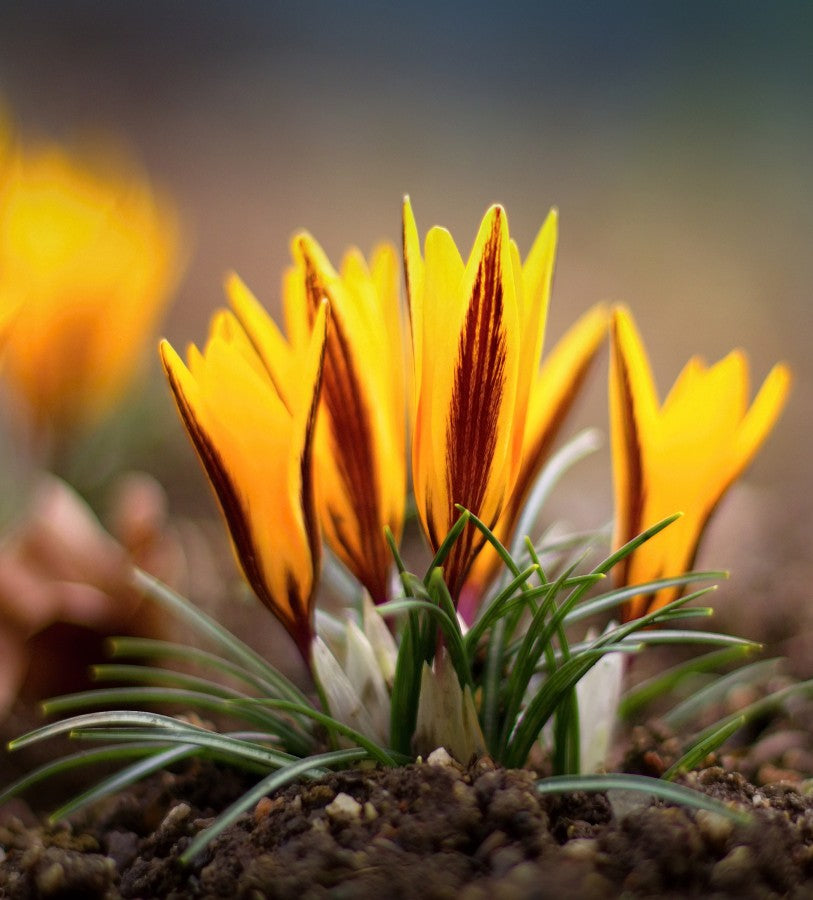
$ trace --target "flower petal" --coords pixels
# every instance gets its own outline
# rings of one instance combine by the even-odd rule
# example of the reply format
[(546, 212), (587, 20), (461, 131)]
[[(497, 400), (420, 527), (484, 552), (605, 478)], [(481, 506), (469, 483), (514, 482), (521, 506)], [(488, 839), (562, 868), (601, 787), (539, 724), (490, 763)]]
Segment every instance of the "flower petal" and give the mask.
[[(520, 269), (522, 280), (520, 319), (523, 336), (519, 380), (520, 391), (517, 403), (517, 421), (524, 421), (531, 391), (538, 373), (544, 340), (558, 237), (558, 212), (552, 209), (539, 231), (524, 264)], [(517, 428), (517, 433), (522, 439), (522, 430)]]
[(306, 364), (300, 377), (309, 390), (303, 392), (307, 400), (291, 415), (279, 397), (266, 370), (236, 319), (225, 313), (216, 317), (204, 353), (191, 350), (188, 369), (165, 340), (161, 345), (162, 361), (180, 413), (223, 511), (240, 565), (256, 595), (283, 623), (307, 659), (312, 635), (312, 602), (320, 551), (310, 468), (314, 425), (322, 374), (328, 310), (319, 308)]
[[(617, 307), (611, 322), (611, 356), (609, 381), (611, 434), (616, 517), (613, 546), (620, 547), (638, 534), (643, 528), (641, 519), (644, 499), (644, 482), (642, 440), (642, 418), (644, 428), (652, 419), (656, 400), (651, 372), (639, 335), (626, 310)], [(617, 576), (621, 584), (628, 584), (629, 556), (618, 565)]]
[[(614, 320), (611, 398), (616, 506), (616, 548), (649, 526), (682, 509), (684, 515), (625, 559), (615, 572), (618, 582), (629, 585), (683, 573), (692, 567), (702, 533), (725, 491), (742, 472), (772, 428), (786, 400), (790, 381), (788, 370), (780, 364), (770, 373), (749, 411), (748, 406), (748, 366), (744, 353), (736, 350), (709, 368), (696, 358), (688, 361), (660, 409), (642, 346), (629, 317), (618, 311)], [(679, 596), (680, 589), (676, 588), (634, 598), (623, 612), (628, 619), (659, 608)]]
[(408, 310), (411, 330), (411, 336), (413, 352), (412, 369), (411, 418), (414, 422), (422, 370), (423, 326), (424, 318), (423, 309), (425, 267), (421, 252), (419, 235), (408, 195), (403, 201), (402, 220), (402, 242)]
[[(506, 216), (501, 207), (492, 207), (484, 218), (457, 294), (457, 303), (449, 303), (444, 315), (440, 310), (433, 325), (445, 339), (438, 340), (430, 382), (422, 388), (421, 404), (427, 398), (431, 404), (431, 431), (435, 441), (433, 466), (434, 476), (426, 496), (426, 511), (431, 542), (442, 539), (457, 517), (456, 502), (477, 513), (489, 526), (494, 524), (516, 476), (513, 436), (519, 353), (519, 326)], [(465, 574), (483, 538), (472, 526), (457, 541), (447, 563), (447, 576), (453, 595), (458, 594)], [(430, 253), (427, 241), (427, 273), (430, 269)], [(430, 354), (425, 342), (425, 356)]]
[[(518, 478), (508, 503), (493, 530), (496, 536), (504, 543), (510, 541), (530, 491), (572, 406), (607, 333), (609, 313), (604, 305), (597, 305), (582, 316), (564, 335), (549, 354), (534, 381), (525, 429), (522, 461)], [(478, 603), (484, 588), (493, 578), (501, 564), (499, 556), (490, 546), (485, 546), (476, 559), (467, 583), (474, 603)]]
[(295, 398), (288, 395), (290, 391), (295, 390), (300, 380), (296, 373), (297, 359), (291, 347), (271, 317), (255, 296), (235, 272), (227, 276), (225, 287), (231, 306), (241, 325), (263, 363), (280, 397), (290, 412), (296, 405)]
[[(406, 475), (405, 470), (404, 390), (402, 370), (393, 373), (393, 380), (387, 377), (393, 364), (398, 365), (402, 358), (399, 347), (392, 356), (386, 337), (392, 324), (393, 312), (385, 312), (370, 273), (361, 255), (354, 251), (345, 258), (341, 277), (335, 272), (318, 244), (306, 233), (294, 241), (294, 252), (299, 265), (309, 310), (325, 296), (332, 309), (332, 327), (327, 341), (322, 399), (323, 412), (318, 428), (321, 520), (329, 543), (378, 603), (388, 598), (391, 559), (384, 535), (385, 524), (399, 537), (402, 525)], [(397, 295), (384, 298), (386, 304), (397, 305)]]
[(787, 401), (792, 382), (792, 378), (789, 368), (781, 363), (774, 366), (763, 383), (753, 403), (743, 419), (737, 438), (737, 467), (734, 477), (749, 463), (773, 428)]

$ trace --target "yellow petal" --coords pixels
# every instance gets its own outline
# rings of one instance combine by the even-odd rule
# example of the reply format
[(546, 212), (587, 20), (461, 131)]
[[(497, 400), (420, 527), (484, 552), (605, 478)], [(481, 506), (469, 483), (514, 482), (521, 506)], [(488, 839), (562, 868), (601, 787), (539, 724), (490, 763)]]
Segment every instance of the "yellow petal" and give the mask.
[[(643, 466), (641, 429), (653, 420), (655, 397), (651, 371), (639, 336), (626, 310), (617, 307), (611, 321), (611, 352), (609, 386), (611, 440), (616, 514), (613, 547), (620, 547), (644, 529), (641, 520), (644, 495)], [(628, 557), (618, 566), (618, 577), (622, 583), (628, 583), (627, 572), (629, 561)]]
[[(529, 492), (537, 476), (545, 462), (607, 333), (608, 323), (608, 310), (601, 303), (585, 313), (562, 337), (545, 360), (534, 380), (524, 438), (522, 461), (519, 475), (509, 501), (494, 529), (496, 536), (503, 542), (510, 542)], [(477, 557), (471, 571), (469, 581), (473, 602), (477, 603), (486, 585), (492, 580), (501, 564), (500, 558), (490, 546), (486, 546)]]
[[(428, 236), (426, 250), (424, 367), (418, 416), (421, 430), (421, 451), (432, 455), (431, 478), (424, 483), (427, 531), (433, 545), (444, 537), (458, 515), (453, 504), (460, 503), (491, 524), (495, 523), (518, 470), (513, 438), (519, 355), (519, 322), (506, 214), (500, 207), (492, 207), (484, 218), (464, 272), (454, 293), (449, 293), (459, 271), (450, 241), (442, 230), (433, 229)], [(447, 579), (455, 596), (483, 538), (473, 528), (467, 530), (455, 546), (447, 562)], [(429, 302), (433, 302), (431, 325), (435, 343), (429, 344)]]
[(226, 519), (240, 566), (259, 599), (280, 619), (306, 657), (312, 635), (312, 600), (319, 557), (319, 542), (310, 469), (315, 413), (320, 385), (325, 341), (326, 310), (318, 309), (311, 343), (301, 380), (309, 389), (303, 393), (307, 400), (291, 416), (238, 321), (228, 314), (215, 317), (205, 353), (192, 352), (188, 369), (165, 340), (161, 345), (162, 361), (182, 419), (206, 471)]
[(233, 310), (263, 363), (286, 407), (291, 411), (296, 404), (296, 398), (288, 396), (288, 392), (299, 387), (299, 379), (296, 373), (297, 360), (290, 346), (270, 316), (254, 295), (236, 273), (230, 273), (227, 277), (225, 288)]
[(420, 388), (420, 377), (422, 370), (424, 277), (425, 270), (417, 227), (408, 195), (403, 201), (402, 220), (402, 245), (407, 295), (407, 301), (411, 332), (411, 339), (413, 351), (412, 362), (412, 392), (410, 396), (410, 417), (414, 422), (417, 406), (417, 399)]
[[(558, 212), (552, 209), (539, 231), (522, 268), (520, 321), (522, 330), (522, 350), (519, 380), (520, 390), (524, 390), (518, 398), (517, 416), (521, 422), (525, 418), (530, 389), (536, 378), (542, 353), (558, 237)], [(521, 435), (522, 431), (518, 428), (517, 433)]]
[[(642, 345), (627, 314), (616, 312), (611, 373), (611, 401), (616, 502), (615, 547), (674, 512), (684, 510), (683, 517), (635, 551), (617, 570), (618, 582), (631, 585), (683, 573), (692, 566), (704, 528), (726, 490), (747, 465), (772, 428), (786, 400), (790, 375), (783, 365), (774, 368), (748, 410), (748, 366), (743, 352), (734, 351), (708, 369), (699, 359), (690, 359), (659, 409)], [(679, 596), (679, 589), (668, 589), (651, 596), (637, 596), (624, 612), (627, 619), (662, 606)]]
[(745, 416), (738, 433), (736, 446), (737, 456), (734, 474), (735, 478), (747, 466), (773, 428), (787, 401), (792, 381), (790, 369), (782, 363), (775, 365), (766, 378), (755, 399)]
[(388, 598), (391, 560), (383, 529), (388, 525), (398, 538), (402, 527), (406, 475), (405, 468), (404, 393), (401, 340), (394, 319), (397, 315), (397, 286), (393, 283), (394, 269), (390, 263), (386, 297), (381, 296), (368, 266), (358, 251), (349, 252), (338, 276), (319, 245), (308, 234), (299, 236), (295, 249), (309, 309), (321, 297), (327, 297), (332, 310), (332, 325), (327, 342), (322, 403), (323, 411), (317, 431), (321, 519), (328, 543), (379, 603)]

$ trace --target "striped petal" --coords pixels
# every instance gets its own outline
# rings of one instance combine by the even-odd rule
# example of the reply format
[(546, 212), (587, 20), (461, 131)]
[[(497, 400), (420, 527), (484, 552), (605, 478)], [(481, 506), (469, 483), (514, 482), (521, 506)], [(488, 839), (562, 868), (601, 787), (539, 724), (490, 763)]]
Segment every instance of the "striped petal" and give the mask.
[(288, 301), (289, 321), (298, 315), (293, 302), (305, 302), (309, 319), (324, 297), (329, 301), (332, 313), (332, 326), (327, 340), (321, 412), (317, 429), (317, 466), (320, 490), (319, 514), (326, 538), (336, 554), (367, 589), (376, 602), (383, 602), (389, 595), (391, 559), (383, 531), (387, 525), (398, 540), (402, 531), (406, 485), (405, 389), (403, 333), (394, 250), (381, 247), (374, 254), (372, 271), (358, 251), (352, 250), (345, 256), (340, 274), (335, 271), (321, 248), (309, 234), (296, 236), (292, 247), (298, 276), (289, 283), (293, 299)]
[(402, 220), (402, 246), (412, 349), (412, 356), (410, 402), (410, 419), (415, 422), (417, 405), (420, 388), (420, 377), (422, 370), (423, 348), (423, 303), (425, 270), (417, 227), (408, 195), (403, 201)]
[[(605, 306), (597, 305), (582, 316), (564, 335), (546, 358), (533, 383), (524, 434), (522, 460), (518, 478), (505, 509), (493, 530), (502, 543), (510, 543), (525, 503), (536, 479), (582, 386), (607, 333), (609, 317)], [(486, 586), (492, 581), (501, 563), (498, 554), (489, 546), (485, 546), (475, 561), (465, 588), (472, 608), (466, 612), (471, 617)]]
[[(426, 240), (421, 306), (423, 322), (412, 322), (422, 330), (420, 383), (413, 443), (413, 480), (418, 510), (432, 547), (437, 548), (458, 515), (454, 504), (461, 504), (491, 524), (496, 521), (515, 479), (518, 465), (514, 436), (520, 343), (516, 290), (506, 214), (496, 205), (486, 213), (465, 269), (449, 233), (439, 228), (431, 229)], [(447, 582), (455, 597), (483, 539), (471, 527), (460, 537), (447, 561)]]
[[(748, 363), (742, 351), (735, 351), (709, 368), (699, 358), (688, 361), (662, 406), (658, 402), (644, 347), (627, 311), (618, 309), (613, 318), (610, 398), (616, 504), (615, 547), (664, 518), (680, 510), (684, 516), (634, 552), (617, 568), (616, 577), (621, 584), (631, 584), (680, 574), (691, 567), (705, 526), (726, 490), (750, 462), (775, 423), (787, 399), (791, 378), (786, 365), (776, 365), (748, 409)], [(635, 598), (624, 612), (628, 619), (661, 607), (678, 596), (678, 588)]]
[(181, 417), (206, 472), (227, 521), (237, 559), (252, 589), (288, 630), (307, 660), (312, 636), (312, 604), (320, 557), (320, 549), (311, 467), (314, 428), (323, 367), (328, 312), (323, 304), (316, 314), (312, 340), (304, 367), (298, 373), (302, 387), (299, 405), (292, 411), (285, 405), (265, 364), (237, 319), (225, 312), (215, 316), (204, 353), (190, 347), (187, 367), (166, 341), (161, 344), (162, 361)]

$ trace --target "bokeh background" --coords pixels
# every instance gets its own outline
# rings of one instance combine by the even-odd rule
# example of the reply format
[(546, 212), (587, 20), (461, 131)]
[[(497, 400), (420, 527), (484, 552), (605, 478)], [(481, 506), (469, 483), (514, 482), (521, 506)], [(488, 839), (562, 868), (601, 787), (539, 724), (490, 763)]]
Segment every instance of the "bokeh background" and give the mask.
[[(336, 261), (349, 242), (368, 250), (381, 238), (399, 240), (401, 196), (410, 193), (421, 232), (436, 222), (450, 227), (462, 248), (469, 245), (486, 205), (502, 201), (522, 250), (527, 250), (549, 206), (561, 210), (561, 238), (548, 341), (597, 300), (623, 300), (634, 309), (663, 392), (692, 352), (716, 360), (737, 345), (748, 349), (756, 383), (779, 358), (792, 364), (796, 386), (782, 421), (746, 477), (719, 510), (703, 558), (736, 571), (720, 602), (741, 625), (744, 610), (758, 618), (745, 629), (768, 628), (812, 662), (811, 572), (813, 509), (811, 294), (813, 274), (813, 5), (802, 2), (625, 2), (414, 3), (354, 2), (105, 2), (101, 0), (0, 4), (0, 92), (24, 135), (66, 139), (102, 130), (120, 135), (134, 147), (152, 178), (175, 197), (187, 230), (189, 267), (163, 331), (177, 345), (203, 340), (209, 314), (221, 302), (223, 273), (235, 268), (272, 310), (278, 309), (280, 281), (293, 231), (307, 226)], [(140, 463), (165, 479), (179, 514), (208, 496), (165, 395), (167, 446)], [(606, 453), (555, 498), (555, 511), (579, 522), (604, 522), (610, 515), (609, 462)], [(604, 360), (576, 418), (606, 426)]]

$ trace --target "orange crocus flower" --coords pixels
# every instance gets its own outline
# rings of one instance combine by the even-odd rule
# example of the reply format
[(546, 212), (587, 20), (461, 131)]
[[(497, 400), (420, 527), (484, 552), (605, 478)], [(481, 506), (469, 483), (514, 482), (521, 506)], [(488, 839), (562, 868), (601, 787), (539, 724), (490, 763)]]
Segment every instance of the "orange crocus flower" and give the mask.
[(283, 380), (290, 373), (269, 363), (268, 345), (256, 345), (231, 312), (221, 311), (214, 316), (204, 352), (190, 346), (186, 366), (166, 340), (161, 343), (161, 356), (179, 413), (212, 485), (227, 522), (239, 564), (256, 595), (286, 627), (306, 660), (310, 659), (313, 630), (313, 603), (322, 555), (312, 475), (313, 438), (323, 370), (327, 327), (327, 304), (319, 304), (306, 356), (290, 382)]
[[(662, 405), (659, 401), (651, 370), (640, 336), (627, 309), (620, 308), (614, 311), (611, 330), (610, 413), (616, 514), (613, 547), (618, 548), (647, 528), (680, 510), (683, 516), (625, 558), (615, 570), (618, 583), (628, 585), (681, 574), (691, 568), (704, 528), (725, 491), (746, 468), (773, 427), (787, 399), (791, 377), (785, 364), (774, 365), (752, 403), (748, 405), (748, 366), (745, 354), (737, 349), (709, 368), (698, 357), (688, 361)], [(624, 611), (627, 621), (663, 606), (680, 596), (679, 587), (633, 598)]]

